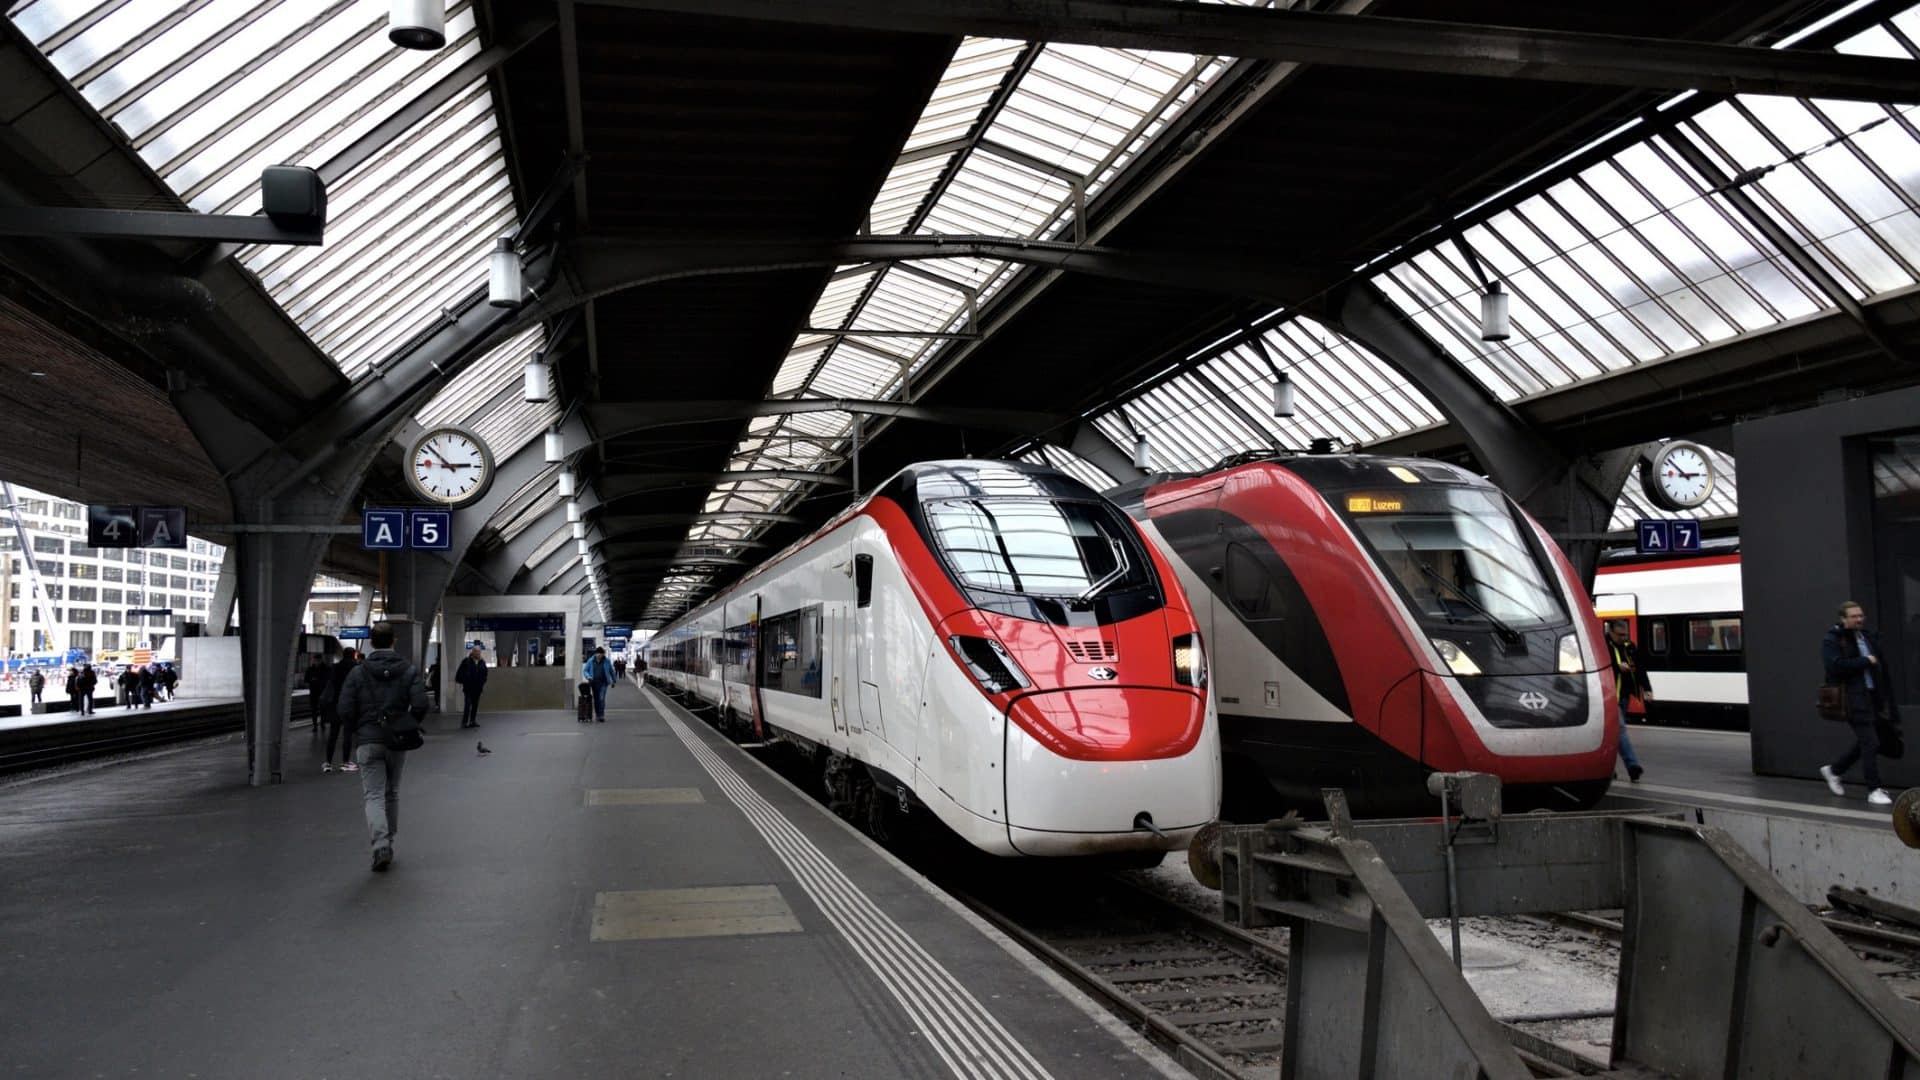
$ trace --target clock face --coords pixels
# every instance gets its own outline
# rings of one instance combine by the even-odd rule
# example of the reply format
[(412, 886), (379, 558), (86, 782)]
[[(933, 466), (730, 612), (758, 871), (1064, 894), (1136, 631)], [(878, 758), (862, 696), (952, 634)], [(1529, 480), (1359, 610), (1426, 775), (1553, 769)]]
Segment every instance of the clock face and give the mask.
[(409, 461), (409, 477), (417, 491), (433, 501), (456, 504), (471, 500), (483, 491), (491, 478), (491, 457), (476, 436), (457, 428), (441, 428), (429, 432), (414, 445)]
[(1712, 490), (1714, 479), (1712, 466), (1703, 451), (1691, 444), (1681, 444), (1670, 448), (1656, 458), (1656, 481), (1662, 495), (1678, 508), (1693, 508), (1704, 504)]

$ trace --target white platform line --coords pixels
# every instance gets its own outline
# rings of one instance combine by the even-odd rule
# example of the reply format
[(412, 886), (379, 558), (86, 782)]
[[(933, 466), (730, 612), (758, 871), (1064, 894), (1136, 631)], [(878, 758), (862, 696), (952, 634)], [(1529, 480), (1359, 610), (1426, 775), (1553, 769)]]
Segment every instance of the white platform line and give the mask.
[(1683, 803), (1690, 806), (1697, 805), (1711, 808), (1714, 802), (1723, 802), (1796, 811), (1803, 813), (1837, 816), (1885, 824), (1892, 819), (1889, 811), (1874, 812), (1714, 792), (1708, 792), (1640, 783), (1627, 787), (1615, 786), (1614, 793), (1626, 798), (1638, 793), (1647, 793), (1656, 797), (1654, 801)]
[(707, 772), (761, 834), (815, 904), (923, 1032), (955, 1076), (988, 1080), (1002, 1077), (1049, 1080), (1050, 1074), (979, 1002), (953, 975), (875, 904), (770, 803), (766, 801), (679, 719), (663, 710), (659, 714)]

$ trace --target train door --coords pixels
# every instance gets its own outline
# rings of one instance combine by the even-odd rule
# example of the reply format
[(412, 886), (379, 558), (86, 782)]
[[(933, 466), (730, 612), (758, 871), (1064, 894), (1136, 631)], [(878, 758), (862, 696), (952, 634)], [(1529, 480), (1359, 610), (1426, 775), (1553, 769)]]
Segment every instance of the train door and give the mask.
[(757, 593), (753, 598), (746, 640), (748, 652), (746, 672), (747, 696), (750, 723), (756, 739), (763, 742), (767, 739), (764, 724), (763, 671), (764, 655), (761, 640), (762, 597)]
[(854, 605), (852, 609), (851, 643), (855, 654), (854, 671), (858, 682), (857, 697), (858, 708), (854, 726), (884, 738), (880, 690), (877, 683), (876, 668), (879, 644), (876, 640), (874, 594), (874, 558), (867, 554), (855, 554), (854, 559)]
[(851, 558), (847, 562), (838, 563), (826, 576), (823, 601), (823, 629), (825, 633), (828, 671), (828, 693), (834, 733), (848, 735), (856, 722), (851, 712), (857, 707), (857, 694), (849, 686), (854, 682), (847, 605), (843, 598), (852, 575)]

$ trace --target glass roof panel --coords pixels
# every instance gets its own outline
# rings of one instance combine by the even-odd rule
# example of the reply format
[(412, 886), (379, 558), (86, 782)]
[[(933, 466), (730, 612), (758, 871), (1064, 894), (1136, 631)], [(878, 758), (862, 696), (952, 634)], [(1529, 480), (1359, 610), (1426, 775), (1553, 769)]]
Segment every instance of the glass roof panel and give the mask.
[[(378, 0), (343, 0), (325, 5), (247, 0), (85, 2), (73, 0), (27, 0), (11, 5), (9, 16), (96, 109), (125, 133), (136, 151), (190, 207), (204, 212), (257, 213), (261, 169), (274, 163), (322, 166), (480, 51), (474, 10), (467, 0), (449, 4), (448, 47), (431, 52), (395, 48), (386, 38), (387, 4)], [(237, 257), (348, 377), (357, 376), (439, 315), (441, 309), (482, 283), (490, 239), (509, 228), (516, 215), (490, 93), (483, 77), (330, 188), (327, 244), (313, 248), (242, 248)]]

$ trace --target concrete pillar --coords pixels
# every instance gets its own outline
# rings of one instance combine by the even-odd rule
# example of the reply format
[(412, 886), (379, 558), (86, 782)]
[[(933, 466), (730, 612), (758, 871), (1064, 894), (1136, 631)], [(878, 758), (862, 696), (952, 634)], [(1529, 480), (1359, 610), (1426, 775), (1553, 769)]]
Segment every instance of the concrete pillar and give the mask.
[(232, 618), (236, 602), (239, 573), (239, 549), (236, 543), (225, 548), (208, 614), (206, 635), (211, 636), (227, 636), (232, 629)]

